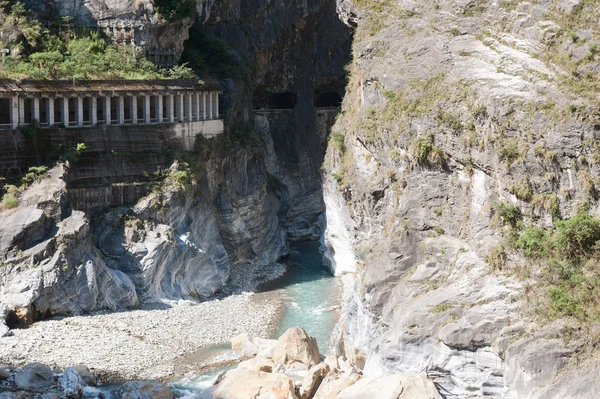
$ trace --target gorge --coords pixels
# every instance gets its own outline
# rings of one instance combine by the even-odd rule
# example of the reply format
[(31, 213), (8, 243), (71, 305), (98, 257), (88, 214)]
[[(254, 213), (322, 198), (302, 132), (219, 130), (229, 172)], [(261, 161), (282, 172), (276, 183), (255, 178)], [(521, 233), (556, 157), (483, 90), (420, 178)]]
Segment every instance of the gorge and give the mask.
[[(0, 398), (42, 397), (43, 390), (23, 389), (18, 381), (29, 363), (42, 362), (62, 371), (61, 381), (80, 372), (68, 369), (83, 362), (121, 397), (172, 397), (171, 388), (152, 382), (143, 396), (127, 396), (127, 380), (169, 379), (177, 395), (200, 397), (193, 384), (210, 385), (212, 398), (258, 398), (260, 389), (285, 388), (278, 398), (596, 398), (600, 392), (596, 343), (600, 293), (599, 150), (600, 3), (596, 0), (510, 1), (310, 0), (62, 1), (26, 0), (23, 12), (10, 1), (0, 20), (8, 61), (1, 69), (3, 79), (67, 79), (72, 88), (95, 79), (141, 82), (196, 79), (197, 89), (222, 90), (214, 121), (192, 121), (199, 100), (181, 98), (179, 116), (191, 118), (183, 133), (160, 120), (158, 104), (153, 107), (156, 124), (125, 124), (125, 112), (110, 126), (38, 126), (24, 115), (27, 124), (0, 131), (0, 187), (5, 192), (0, 211), (0, 337)], [(58, 20), (57, 36), (66, 39), (67, 48), (55, 51), (40, 31)], [(259, 345), (309, 352), (299, 366)], [(204, 368), (250, 358), (225, 374), (197, 377)], [(68, 395), (45, 368), (50, 395)], [(224, 133), (216, 135), (196, 124), (222, 121)], [(156, 89), (143, 89), (144, 102), (161, 95)], [(97, 92), (106, 98), (119, 94), (114, 89)], [(317, 354), (306, 334), (317, 335)], [(87, 389), (92, 398), (111, 391)], [(336, 279), (322, 277), (321, 263)], [(222, 347), (232, 341), (236, 355)], [(124, 97), (141, 98), (130, 88)], [(247, 387), (235, 386), (235, 380), (247, 380)], [(243, 391), (256, 382), (258, 392)]]

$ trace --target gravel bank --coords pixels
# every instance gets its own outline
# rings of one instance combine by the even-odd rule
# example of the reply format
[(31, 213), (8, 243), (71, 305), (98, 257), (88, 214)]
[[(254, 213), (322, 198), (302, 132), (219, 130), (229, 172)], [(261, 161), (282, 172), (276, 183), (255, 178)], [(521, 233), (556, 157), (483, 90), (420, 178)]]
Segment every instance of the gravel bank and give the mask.
[[(106, 312), (48, 320), (36, 323), (26, 329), (14, 330), (14, 336), (0, 339), (0, 363), (16, 365), (38, 362), (62, 368), (74, 364), (84, 364), (108, 381), (140, 379), (162, 379), (173, 376), (177, 366), (183, 357), (203, 347), (229, 343), (231, 337), (244, 332), (263, 337), (271, 337), (282, 303), (280, 297), (273, 292), (268, 301), (255, 299), (265, 294), (252, 294), (259, 282), (279, 276), (284, 270), (283, 266), (261, 270), (261, 278), (256, 278), (254, 267), (247, 267), (233, 275), (230, 295), (199, 303), (188, 301), (180, 301), (176, 303), (147, 306), (141, 309), (116, 313)], [(247, 274), (253, 275), (252, 279), (242, 278)]]

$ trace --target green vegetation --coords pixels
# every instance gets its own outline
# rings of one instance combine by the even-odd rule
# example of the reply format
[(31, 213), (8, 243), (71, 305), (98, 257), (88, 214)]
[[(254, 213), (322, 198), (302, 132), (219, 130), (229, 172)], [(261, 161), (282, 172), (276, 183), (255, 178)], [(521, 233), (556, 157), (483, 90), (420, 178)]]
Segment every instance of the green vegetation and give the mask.
[(7, 184), (4, 188), (5, 193), (2, 198), (2, 205), (8, 209), (17, 207), (19, 203), (18, 197), (19, 193), (26, 189), (30, 185), (40, 180), (43, 175), (47, 172), (48, 168), (45, 166), (34, 166), (29, 168), (28, 172), (20, 178), (20, 186), (12, 184)]
[(410, 153), (417, 163), (442, 166), (446, 160), (446, 155), (440, 148), (433, 145), (431, 138), (415, 137), (411, 142), (409, 148)]
[(330, 139), (337, 150), (342, 154), (344, 154), (346, 150), (345, 143), (344, 135), (338, 132), (332, 132), (330, 136)]
[(22, 186), (27, 186), (37, 181), (45, 174), (48, 169), (46, 166), (32, 166), (34, 167), (30, 167), (28, 171), (21, 179)]
[(0, 38), (0, 45), (11, 50), (11, 55), (7, 56), (0, 65), (0, 78), (7, 78), (19, 80), (28, 78), (37, 79), (162, 79), (185, 77), (189, 78), (195, 76), (191, 70), (185, 66), (178, 66), (169, 71), (159, 69), (131, 46), (110, 44), (96, 31), (90, 31), (83, 29), (76, 30), (71, 23), (72, 17), (59, 18), (46, 28), (29, 14), (19, 1), (10, 6), (6, 3), (0, 4), (0, 14), (6, 15), (0, 27), (5, 33), (12, 32), (3, 36), (15, 39), (8, 43)]
[(512, 204), (508, 204), (504, 202), (498, 201), (493, 201), (492, 204), (492, 220), (496, 226), (504, 227), (506, 226), (514, 228), (518, 227), (518, 226), (522, 220), (522, 214), (519, 208)]
[(244, 60), (222, 40), (213, 35), (205, 25), (198, 21), (190, 28), (189, 35), (190, 39), (185, 44), (184, 51), (182, 55), (182, 62), (188, 65), (199, 74), (208, 73), (219, 78), (232, 78), (238, 80), (246, 79), (248, 72), (248, 68)]
[[(546, 294), (549, 301), (549, 308), (539, 308), (539, 313), (551, 319), (566, 316), (573, 317), (582, 322), (596, 321), (600, 319), (600, 305), (597, 300), (600, 295), (600, 220), (582, 212), (571, 218), (555, 221), (552, 227), (545, 229), (533, 226), (523, 228), (521, 223), (509, 223), (513, 228), (507, 236), (507, 245), (518, 251), (531, 262), (529, 270), (525, 270), (525, 275), (536, 274), (536, 289)], [(505, 263), (506, 256), (504, 248), (495, 250), (486, 259), (494, 269), (500, 269), (499, 265)], [(531, 266), (542, 265), (541, 273)]]
[(5, 208), (13, 208), (17, 207), (19, 202), (16, 196), (19, 190), (15, 185), (8, 185), (4, 187), (5, 193), (2, 199), (2, 203)]
[(195, 16), (196, 6), (196, 0), (153, 0), (152, 2), (156, 11), (168, 21), (171, 22), (187, 18), (192, 18)]
[(513, 185), (511, 192), (519, 199), (523, 201), (531, 201), (534, 195), (529, 179), (525, 178), (517, 184)]

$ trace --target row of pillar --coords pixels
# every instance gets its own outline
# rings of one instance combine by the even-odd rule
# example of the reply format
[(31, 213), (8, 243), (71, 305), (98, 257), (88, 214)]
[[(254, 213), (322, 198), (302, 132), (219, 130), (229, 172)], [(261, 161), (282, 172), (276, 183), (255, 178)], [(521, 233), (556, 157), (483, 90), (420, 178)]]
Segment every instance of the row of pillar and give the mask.
[[(207, 92), (203, 91), (175, 95), (171, 94), (147, 95), (137, 96), (133, 95), (125, 96), (118, 95), (99, 97), (89, 96), (89, 109), (90, 121), (84, 121), (84, 97), (76, 97), (75, 110), (76, 120), (73, 124), (70, 119), (69, 97), (51, 98), (46, 98), (46, 120), (43, 125), (52, 126), (61, 122), (65, 127), (74, 126), (84, 126), (84, 122), (89, 122), (92, 126), (100, 124), (109, 125), (113, 124), (113, 109), (116, 114), (115, 120), (117, 125), (128, 123), (134, 124), (141, 123), (145, 124), (156, 123), (175, 123), (219, 119), (219, 109), (218, 92)], [(26, 125), (25, 110), (25, 99), (16, 95), (10, 99), (10, 121), (13, 129)], [(31, 120), (40, 121), (40, 97), (33, 97), (31, 105)], [(103, 120), (98, 121), (98, 105), (102, 100)], [(60, 106), (61, 121), (55, 120), (55, 109), (56, 106)], [(125, 118), (125, 101), (128, 101), (130, 117), (126, 122)], [(138, 97), (143, 101), (142, 108), (143, 115), (138, 115)], [(151, 100), (154, 100), (154, 118), (151, 113)], [(114, 108), (112, 102), (112, 98), (116, 99)], [(167, 108), (165, 116), (162, 108)]]

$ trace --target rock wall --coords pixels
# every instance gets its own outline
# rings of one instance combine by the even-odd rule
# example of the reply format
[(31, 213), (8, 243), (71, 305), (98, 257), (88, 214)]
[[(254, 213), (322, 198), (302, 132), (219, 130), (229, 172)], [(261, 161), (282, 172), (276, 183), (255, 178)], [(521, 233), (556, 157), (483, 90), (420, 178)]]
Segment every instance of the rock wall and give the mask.
[(41, 20), (67, 16), (72, 17), (73, 25), (79, 27), (100, 27), (108, 37), (115, 42), (123, 44), (131, 44), (151, 53), (171, 56), (166, 64), (170, 66), (177, 63), (184, 49), (184, 41), (188, 39), (188, 30), (193, 22), (193, 18), (187, 18), (177, 21), (169, 22), (156, 13), (151, 0), (131, 0), (123, 1), (111, 0), (75, 2), (68, 0), (47, 1), (43, 0), (25, 0), (24, 2), (28, 8), (36, 13)]
[[(591, 52), (581, 59), (578, 54), (598, 40), (597, 22), (587, 17), (596, 4), (573, 2), (486, 2), (382, 3), (379, 8), (360, 2), (339, 1), (340, 18), (356, 27), (350, 82), (326, 157), (324, 193), (328, 223), (325, 241), (330, 250), (326, 255), (335, 273), (354, 273), (353, 283), (346, 286), (349, 299), (333, 339), (332, 350), (343, 353), (368, 375), (376, 376), (401, 372), (426, 373), (445, 397), (507, 397), (511, 398), (594, 397), (594, 388), (587, 373), (577, 377), (574, 354), (582, 348), (583, 336), (564, 337), (570, 321), (543, 322), (532, 311), (532, 299), (527, 296), (533, 280), (519, 279), (514, 271), (527, 262), (515, 253), (507, 253), (509, 269), (497, 271), (488, 262), (505, 240), (493, 217), (493, 201), (499, 200), (520, 207), (527, 224), (551, 226), (553, 218), (573, 216), (581, 208), (598, 216), (598, 205), (592, 193), (598, 171), (594, 141), (598, 139), (595, 85), (599, 56)], [(518, 191), (519, 183), (530, 187), (531, 195)], [(577, 379), (579, 388), (569, 392), (572, 377)], [(581, 360), (589, 367), (596, 368), (594, 360)], [(564, 76), (567, 67), (572, 71), (571, 79)]]

